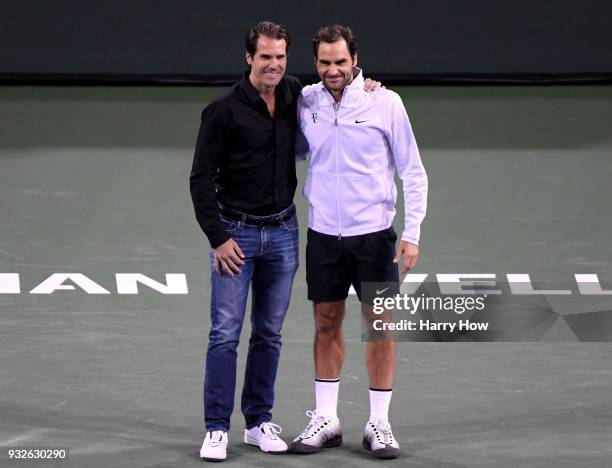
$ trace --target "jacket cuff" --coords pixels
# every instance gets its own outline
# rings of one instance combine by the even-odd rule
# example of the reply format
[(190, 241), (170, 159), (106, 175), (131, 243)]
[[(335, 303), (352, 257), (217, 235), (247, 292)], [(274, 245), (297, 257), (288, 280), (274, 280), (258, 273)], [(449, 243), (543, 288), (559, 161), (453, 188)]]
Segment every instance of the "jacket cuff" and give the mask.
[(213, 250), (225, 242), (230, 238), (224, 230), (218, 231), (209, 231), (205, 232), (208, 239)]
[(414, 244), (418, 246), (419, 242), (419, 239), (406, 233), (403, 233), (401, 237), (401, 238), (402, 241), (406, 241)]

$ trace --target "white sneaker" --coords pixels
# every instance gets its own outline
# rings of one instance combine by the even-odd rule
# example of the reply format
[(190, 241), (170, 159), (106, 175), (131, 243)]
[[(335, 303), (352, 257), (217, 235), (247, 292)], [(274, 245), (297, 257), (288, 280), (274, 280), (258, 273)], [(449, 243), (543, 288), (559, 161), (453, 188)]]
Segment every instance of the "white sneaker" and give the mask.
[(397, 458), (400, 454), (400, 450), (398, 442), (394, 437), (389, 422), (379, 420), (375, 421), (368, 421), (365, 427), (362, 444), (365, 449), (371, 451), (375, 458), (388, 459)]
[(245, 429), (244, 438), (244, 442), (247, 444), (258, 446), (262, 451), (273, 454), (287, 453), (288, 448), (287, 444), (277, 435), (282, 432), (282, 428), (278, 425), (271, 422), (265, 422), (250, 429)]
[(315, 453), (324, 448), (339, 447), (342, 443), (342, 431), (339, 419), (334, 417), (318, 416), (315, 411), (307, 411), (306, 414), (312, 418), (309, 423), (301, 434), (292, 441), (290, 451), (294, 453), (300, 453), (304, 454)]
[(207, 432), (200, 451), (200, 458), (207, 461), (222, 461), (226, 459), (227, 455), (228, 436), (226, 431), (219, 430)]

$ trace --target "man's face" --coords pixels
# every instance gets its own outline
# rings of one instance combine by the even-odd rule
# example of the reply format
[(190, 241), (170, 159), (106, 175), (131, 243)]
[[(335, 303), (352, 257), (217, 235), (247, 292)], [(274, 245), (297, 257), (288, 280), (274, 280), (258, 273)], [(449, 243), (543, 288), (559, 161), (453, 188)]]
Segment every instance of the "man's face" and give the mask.
[(255, 55), (252, 55), (247, 52), (246, 57), (247, 61), (251, 66), (250, 79), (255, 88), (259, 88), (264, 87), (269, 88), (274, 87), (279, 83), (285, 72), (287, 60), (286, 51), (286, 41), (283, 39), (274, 39), (268, 36), (260, 35), (257, 42)]
[(337, 91), (341, 90), (351, 82), (353, 78), (353, 68), (357, 63), (357, 56), (351, 57), (347, 43), (343, 38), (335, 42), (331, 43), (320, 42), (318, 49), (318, 53), (315, 62), (318, 74), (324, 85), (331, 91)]

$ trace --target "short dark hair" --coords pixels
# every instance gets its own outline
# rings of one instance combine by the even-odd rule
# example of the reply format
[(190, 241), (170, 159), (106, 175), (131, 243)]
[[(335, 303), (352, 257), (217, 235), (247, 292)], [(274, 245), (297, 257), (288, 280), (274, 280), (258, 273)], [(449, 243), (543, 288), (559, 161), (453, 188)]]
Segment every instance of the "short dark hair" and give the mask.
[(245, 46), (246, 50), (250, 55), (254, 56), (256, 52), (258, 38), (262, 35), (275, 39), (284, 39), (286, 43), (286, 53), (288, 54), (291, 42), (291, 38), (288, 31), (284, 26), (267, 21), (261, 21), (250, 29), (247, 33), (245, 40)]
[(346, 41), (351, 57), (355, 57), (358, 51), (358, 47), (355, 36), (350, 28), (336, 24), (323, 27), (316, 33), (313, 39), (313, 48), (315, 59), (318, 55), (318, 50), (320, 42), (333, 43), (343, 39)]

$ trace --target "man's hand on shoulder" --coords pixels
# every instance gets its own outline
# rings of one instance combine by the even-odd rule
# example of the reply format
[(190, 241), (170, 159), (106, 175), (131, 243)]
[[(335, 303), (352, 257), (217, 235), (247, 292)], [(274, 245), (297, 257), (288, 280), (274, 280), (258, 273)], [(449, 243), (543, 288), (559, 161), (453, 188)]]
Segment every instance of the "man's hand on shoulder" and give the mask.
[(373, 80), (370, 78), (366, 78), (364, 81), (364, 91), (368, 92), (372, 92), (377, 90), (383, 88), (382, 83), (379, 81)]
[(419, 253), (419, 250), (417, 245), (407, 241), (401, 240), (396, 255), (394, 259), (394, 263), (398, 263), (403, 255), (404, 261), (400, 271), (400, 275), (404, 274), (414, 267), (416, 264)]
[(232, 277), (236, 274), (240, 274), (240, 266), (244, 264), (244, 255), (236, 242), (231, 238), (214, 249), (214, 268), (217, 273), (226, 273)]

